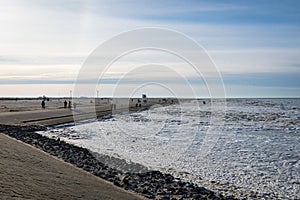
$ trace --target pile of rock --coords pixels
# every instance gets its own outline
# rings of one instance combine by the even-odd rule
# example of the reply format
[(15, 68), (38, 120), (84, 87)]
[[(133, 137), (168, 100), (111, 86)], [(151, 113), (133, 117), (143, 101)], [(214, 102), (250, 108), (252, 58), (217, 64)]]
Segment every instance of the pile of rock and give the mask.
[[(49, 138), (36, 133), (36, 131), (46, 130), (46, 127), (36, 126), (14, 126), (0, 125), (0, 132), (4, 133), (12, 137), (34, 146), (50, 154), (59, 158), (95, 175), (113, 183), (115, 185), (122, 188), (136, 192), (148, 198), (165, 199), (233, 199), (228, 197), (217, 196), (214, 192), (198, 186), (190, 182), (186, 182), (176, 178), (169, 174), (165, 174), (158, 171), (145, 171), (145, 168), (139, 172), (126, 171), (114, 168), (105, 164), (92, 152), (87, 149), (70, 144), (63, 141)], [(108, 158), (104, 156), (107, 161)]]

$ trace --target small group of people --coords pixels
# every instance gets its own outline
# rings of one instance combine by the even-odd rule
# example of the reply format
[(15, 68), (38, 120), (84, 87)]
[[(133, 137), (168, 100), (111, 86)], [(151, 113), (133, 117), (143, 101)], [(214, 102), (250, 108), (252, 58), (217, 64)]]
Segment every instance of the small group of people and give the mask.
[(68, 103), (66, 99), (64, 102), (64, 108), (66, 108), (68, 107), (70, 110), (72, 106), (72, 104), (71, 100), (68, 101)]
[[(72, 107), (72, 103), (70, 99), (67, 103), (67, 100), (65, 100), (64, 103), (64, 108), (66, 109), (67, 108), (71, 109)], [(41, 103), (42, 108), (45, 109), (46, 107), (46, 100), (43, 99)], [(76, 109), (76, 103), (73, 103), (73, 108)]]
[[(65, 100), (64, 103), (64, 108), (67, 108), (67, 106), (70, 110), (72, 107), (72, 103), (70, 99), (67, 103), (67, 100)], [(76, 109), (76, 103), (73, 103), (73, 108)]]

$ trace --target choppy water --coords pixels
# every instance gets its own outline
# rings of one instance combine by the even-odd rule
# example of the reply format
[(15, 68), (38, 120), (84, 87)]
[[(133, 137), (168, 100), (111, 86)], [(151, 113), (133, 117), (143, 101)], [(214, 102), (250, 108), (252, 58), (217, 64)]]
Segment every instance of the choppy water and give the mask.
[(85, 147), (96, 152), (121, 158), (142, 164), (152, 169), (159, 169), (190, 180), (222, 193), (247, 197), (248, 194), (255, 194), (260, 197), (290, 199), (300, 199), (300, 99), (227, 99), (226, 104), (213, 104), (206, 100), (206, 104), (199, 100), (186, 100), (177, 105), (172, 105), (164, 107), (157, 106), (143, 112), (122, 114), (116, 115), (109, 119), (95, 122), (81, 124), (76, 126), (51, 130), (41, 133), (49, 137), (59, 138), (71, 143)]

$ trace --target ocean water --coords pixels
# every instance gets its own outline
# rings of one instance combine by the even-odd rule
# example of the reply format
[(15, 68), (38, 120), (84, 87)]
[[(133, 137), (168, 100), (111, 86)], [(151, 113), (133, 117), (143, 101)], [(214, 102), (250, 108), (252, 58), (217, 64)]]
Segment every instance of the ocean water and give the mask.
[(192, 181), (223, 194), (232, 194), (238, 197), (248, 197), (254, 194), (258, 197), (282, 199), (300, 199), (300, 99), (226, 99), (226, 101), (194, 100), (182, 100), (179, 104), (166, 106), (154, 106), (142, 112), (117, 114), (109, 118), (87, 123), (79, 123), (75, 126), (64, 126), (39, 133), (52, 138), (57, 138), (89, 149), (95, 152), (120, 158), (141, 164), (149, 168), (171, 173), (175, 176)]

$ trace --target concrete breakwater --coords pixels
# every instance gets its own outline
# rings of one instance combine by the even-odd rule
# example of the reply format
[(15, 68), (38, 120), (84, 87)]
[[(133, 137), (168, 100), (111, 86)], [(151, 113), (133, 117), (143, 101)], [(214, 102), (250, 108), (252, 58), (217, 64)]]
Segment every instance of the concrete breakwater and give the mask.
[(41, 107), (41, 100), (37, 99), (13, 99), (15, 100), (0, 99), (0, 124), (4, 124), (9, 125), (13, 124), (24, 125), (55, 125), (97, 118), (113, 114), (118, 114), (124, 112), (132, 112), (147, 109), (155, 105), (166, 105), (178, 103), (178, 100), (174, 98), (149, 98), (145, 99), (137, 98), (117, 98), (113, 99), (107, 98), (76, 98), (70, 99), (71, 106), (64, 109), (64, 104), (65, 98), (57, 98), (51, 99), (46, 104), (45, 109)]
[[(84, 148), (75, 146), (62, 141), (49, 138), (39, 135), (36, 131), (45, 130), (45, 127), (39, 126), (16, 126), (0, 125), (0, 132), (22, 141), (46, 152), (78, 167), (95, 175), (113, 183), (114, 185), (140, 194), (147, 198), (166, 199), (233, 199), (233, 197), (229, 197), (217, 196), (214, 192), (198, 186), (190, 182), (186, 182), (176, 178), (169, 174), (165, 174), (158, 171), (151, 171), (143, 169), (139, 172), (133, 172), (116, 169), (107, 165), (101, 161), (101, 156), (96, 158), (95, 154)], [(117, 158), (106, 158), (104, 159), (114, 159), (109, 163), (118, 162), (125, 162)], [(139, 165), (134, 163), (131, 166), (135, 167)]]

